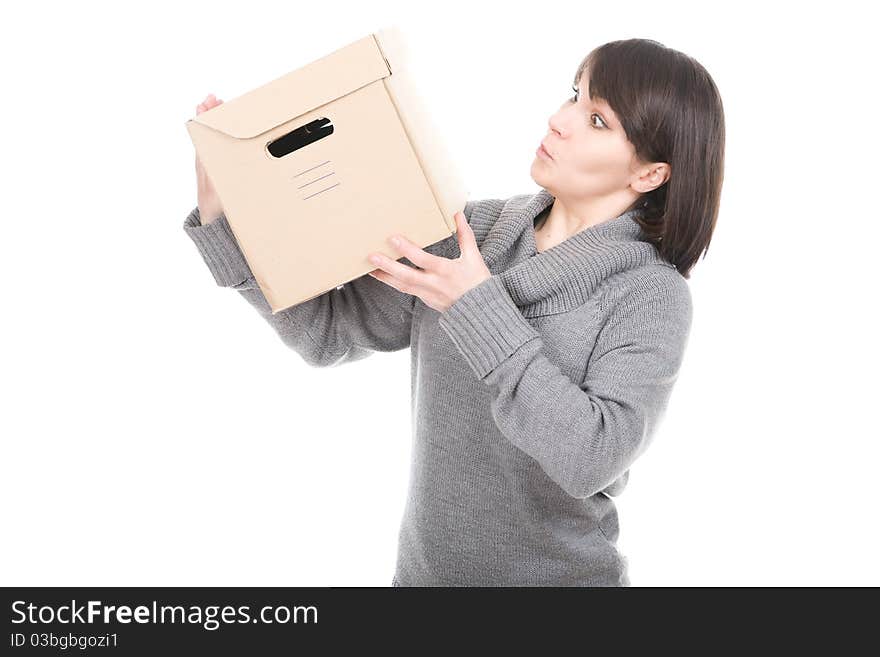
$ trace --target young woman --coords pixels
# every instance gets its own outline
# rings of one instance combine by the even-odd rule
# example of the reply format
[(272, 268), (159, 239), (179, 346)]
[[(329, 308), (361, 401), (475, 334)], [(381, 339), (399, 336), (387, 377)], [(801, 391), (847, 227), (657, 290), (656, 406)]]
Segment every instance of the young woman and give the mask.
[[(413, 436), (408, 498), (400, 529), (394, 585), (523, 585), (630, 586), (626, 558), (617, 548), (619, 525), (613, 498), (625, 488), (630, 467), (656, 434), (683, 359), (693, 317), (687, 278), (700, 255), (707, 250), (718, 214), (724, 159), (724, 115), (719, 93), (709, 74), (693, 59), (652, 40), (630, 39), (607, 43), (591, 51), (576, 70), (573, 94), (552, 117), (530, 171), (539, 192), (467, 202), (453, 236), (422, 249), (403, 237), (377, 258), (375, 271), (273, 316), (236, 242), (210, 183), (198, 162), (198, 205), (183, 223), (219, 285), (236, 289), (295, 351), (313, 366), (339, 366), (381, 351), (411, 348)], [(209, 97), (197, 112), (223, 102)]]

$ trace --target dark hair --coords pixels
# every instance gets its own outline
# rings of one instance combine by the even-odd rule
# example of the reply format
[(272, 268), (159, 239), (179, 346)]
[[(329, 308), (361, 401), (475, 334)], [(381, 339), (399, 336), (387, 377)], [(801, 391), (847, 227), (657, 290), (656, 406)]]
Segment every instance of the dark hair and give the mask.
[(580, 64), (574, 78), (574, 84), (578, 85), (583, 72), (587, 69), (589, 77), (588, 95), (606, 102), (619, 118), (628, 139), (635, 147), (636, 156), (643, 162), (667, 162), (671, 167), (670, 177), (665, 183), (640, 197), (628, 210), (638, 208), (643, 211), (637, 220), (646, 236), (664, 259), (672, 264), (687, 279), (693, 266), (708, 249), (718, 216), (724, 168), (725, 128), (723, 106), (719, 92), (708, 72), (693, 58), (650, 39), (629, 39), (609, 42), (591, 51)]

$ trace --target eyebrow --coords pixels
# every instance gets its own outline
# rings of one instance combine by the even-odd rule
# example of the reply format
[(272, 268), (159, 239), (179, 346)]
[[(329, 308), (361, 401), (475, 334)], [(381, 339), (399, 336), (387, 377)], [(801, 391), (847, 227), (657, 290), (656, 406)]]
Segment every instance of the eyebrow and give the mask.
[[(583, 94), (600, 110), (609, 127), (613, 125), (617, 125), (617, 121), (613, 118), (609, 116), (611, 110), (607, 105), (600, 101), (593, 100), (588, 91), (589, 83), (586, 90), (583, 90)], [(573, 86), (577, 87), (579, 93), (582, 92), (580, 84), (576, 82)], [(603, 104), (606, 109), (602, 109)]]

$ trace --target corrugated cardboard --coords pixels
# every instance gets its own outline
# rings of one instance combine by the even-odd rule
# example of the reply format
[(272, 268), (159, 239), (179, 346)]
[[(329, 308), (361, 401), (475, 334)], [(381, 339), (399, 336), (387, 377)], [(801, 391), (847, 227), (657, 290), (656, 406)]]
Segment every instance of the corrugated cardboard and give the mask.
[(185, 124), (200, 159), (221, 200), (229, 224), (256, 279), (274, 313), (335, 288), (376, 268), (366, 257), (374, 250), (396, 259), (404, 257), (387, 243), (387, 237), (397, 232), (424, 248), (455, 233), (454, 213), (463, 209), (468, 195), (423, 105), (406, 67), (407, 45), (401, 30), (393, 27), (378, 31), (282, 77), (193, 117)]

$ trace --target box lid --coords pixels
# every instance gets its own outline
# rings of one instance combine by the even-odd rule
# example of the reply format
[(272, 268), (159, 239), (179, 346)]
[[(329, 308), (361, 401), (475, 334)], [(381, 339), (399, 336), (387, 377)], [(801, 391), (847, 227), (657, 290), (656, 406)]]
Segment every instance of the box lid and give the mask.
[(395, 66), (402, 65), (403, 50), (399, 48), (393, 34), (389, 33), (382, 41), (388, 53), (384, 54), (375, 37), (371, 34), (249, 92), (195, 116), (191, 120), (238, 139), (250, 139), (375, 81), (392, 75), (388, 57), (395, 57)]

